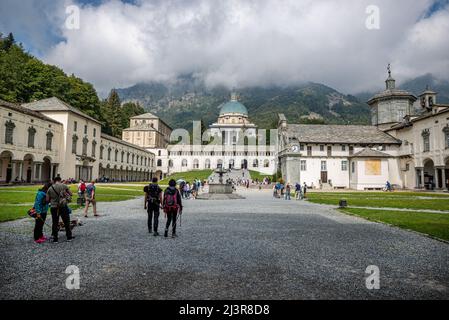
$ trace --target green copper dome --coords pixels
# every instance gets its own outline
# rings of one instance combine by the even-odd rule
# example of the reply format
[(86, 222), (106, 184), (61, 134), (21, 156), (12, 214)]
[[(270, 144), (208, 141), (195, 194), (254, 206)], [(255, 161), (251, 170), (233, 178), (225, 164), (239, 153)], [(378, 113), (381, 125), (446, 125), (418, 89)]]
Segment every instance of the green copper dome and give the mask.
[(248, 115), (248, 111), (246, 107), (241, 103), (237, 101), (232, 100), (222, 105), (220, 112), (220, 115), (228, 114), (232, 113), (237, 114), (242, 114), (247, 116)]

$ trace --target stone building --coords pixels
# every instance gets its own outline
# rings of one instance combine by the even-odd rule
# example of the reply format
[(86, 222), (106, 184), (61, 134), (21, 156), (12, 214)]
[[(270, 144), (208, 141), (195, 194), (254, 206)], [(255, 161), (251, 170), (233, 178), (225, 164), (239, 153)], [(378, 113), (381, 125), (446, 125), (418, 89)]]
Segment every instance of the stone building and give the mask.
[[(1, 126), (4, 130), (4, 137), (0, 144), (1, 173), (0, 182), (12, 182), (16, 180), (28, 182), (38, 182), (47, 181), (58, 173), (64, 178), (91, 180), (103, 177), (125, 181), (148, 180), (154, 170), (154, 154), (142, 148), (101, 133), (101, 123), (66, 103), (56, 98), (51, 98), (27, 104), (21, 106), (4, 102), (0, 103), (1, 117)], [(115, 161), (115, 158), (103, 154), (108, 153), (123, 152), (131, 158), (130, 162)], [(16, 135), (19, 131), (28, 134)]]

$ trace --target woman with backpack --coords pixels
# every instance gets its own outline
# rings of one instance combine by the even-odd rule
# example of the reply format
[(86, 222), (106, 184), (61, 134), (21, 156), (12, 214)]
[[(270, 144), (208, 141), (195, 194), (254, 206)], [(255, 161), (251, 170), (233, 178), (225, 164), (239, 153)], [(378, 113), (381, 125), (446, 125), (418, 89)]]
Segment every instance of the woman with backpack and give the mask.
[(167, 218), (166, 228), (165, 230), (164, 237), (168, 237), (168, 233), (171, 223), (172, 225), (172, 238), (176, 238), (176, 226), (178, 214), (182, 214), (182, 201), (181, 196), (179, 191), (176, 187), (176, 181), (172, 179), (169, 182), (169, 187), (165, 190), (163, 200), (163, 209), (166, 214)]
[(48, 240), (43, 233), (43, 227), (45, 223), (46, 218), (49, 207), (49, 205), (46, 200), (46, 194), (52, 183), (47, 183), (40, 189), (39, 189), (36, 195), (34, 204), (34, 208), (36, 211), (37, 216), (36, 216), (35, 220), (34, 235), (34, 239), (35, 243), (40, 244)]

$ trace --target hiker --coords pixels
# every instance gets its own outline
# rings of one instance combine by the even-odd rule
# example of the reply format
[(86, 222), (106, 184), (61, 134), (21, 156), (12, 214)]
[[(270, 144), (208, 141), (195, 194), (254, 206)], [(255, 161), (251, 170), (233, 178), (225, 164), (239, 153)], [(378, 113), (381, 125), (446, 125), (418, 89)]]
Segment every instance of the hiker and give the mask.
[(165, 191), (163, 201), (163, 207), (167, 217), (167, 221), (165, 230), (164, 237), (168, 237), (168, 232), (171, 223), (172, 225), (172, 238), (176, 238), (176, 226), (178, 214), (182, 214), (182, 201), (180, 193), (176, 187), (176, 181), (172, 179), (169, 182), (169, 187)]
[(69, 189), (67, 185), (61, 183), (62, 180), (60, 176), (58, 176), (53, 180), (54, 184), (50, 186), (47, 192), (46, 197), (46, 202), (50, 203), (51, 209), (50, 209), (52, 217), (52, 243), (58, 243), (59, 219), (61, 217), (65, 227), (67, 242), (71, 242), (74, 238), (71, 231), (70, 224), (70, 220), (68, 207), (72, 194)]
[(388, 192), (392, 192), (392, 187), (390, 182), (388, 180), (386, 183), (386, 191)]
[(306, 196), (307, 188), (306, 182), (304, 182), (303, 189), (303, 197), (305, 200)]
[(296, 196), (296, 200), (301, 200), (302, 198), (302, 188), (300, 183), (296, 183), (295, 188)]
[(285, 200), (291, 200), (291, 187), (289, 183), (286, 184), (285, 193)]
[(81, 178), (80, 181), (78, 185), (78, 204), (81, 205), (85, 205), (85, 198), (86, 184)]
[(36, 195), (34, 204), (34, 208), (36, 211), (37, 216), (36, 216), (35, 220), (34, 235), (34, 239), (35, 243), (40, 244), (48, 240), (43, 233), (43, 227), (45, 223), (46, 218), (49, 206), (46, 200), (46, 195), (48, 190), (52, 184), (47, 182), (41, 189), (39, 189)]
[(150, 184), (144, 188), (145, 196), (145, 200), (144, 207), (148, 214), (148, 231), (151, 235), (152, 231), (154, 236), (159, 236), (158, 229), (160, 210), (160, 206), (162, 202), (162, 190), (158, 184), (158, 178), (154, 177), (151, 184)]
[(96, 217), (100, 216), (97, 213), (96, 205), (96, 201), (95, 196), (96, 198), (96, 192), (95, 181), (93, 181), (86, 187), (85, 198), (85, 204), (84, 217), (88, 219), (88, 211), (90, 204), (92, 204), (94, 216)]

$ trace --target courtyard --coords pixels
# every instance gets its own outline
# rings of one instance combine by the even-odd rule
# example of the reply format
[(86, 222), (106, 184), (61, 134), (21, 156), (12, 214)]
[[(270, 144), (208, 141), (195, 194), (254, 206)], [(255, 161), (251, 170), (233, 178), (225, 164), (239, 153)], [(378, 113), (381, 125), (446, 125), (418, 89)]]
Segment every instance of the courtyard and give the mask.
[[(178, 239), (155, 237), (147, 233), (145, 212), (139, 186), (117, 186), (119, 190), (109, 189), (110, 198), (116, 192), (129, 198), (119, 202), (101, 202), (99, 206), (100, 219), (83, 219), (84, 225), (75, 229), (76, 240), (70, 243), (36, 245), (31, 241), (32, 219), (22, 219), (0, 223), (0, 285), (0, 299), (445, 299), (449, 298), (449, 244), (420, 234), (346, 214), (335, 209), (333, 194), (327, 195), (328, 204), (318, 204), (326, 195), (318, 194), (309, 201), (286, 201), (272, 198), (270, 190), (237, 190), (246, 200), (218, 201), (189, 200), (184, 202), (185, 207)], [(67, 266), (76, 265), (80, 271), (80, 290), (68, 290), (65, 286)], [(368, 290), (366, 286), (366, 267), (376, 265), (380, 272), (380, 290)], [(161, 231), (166, 219), (161, 215)]]

